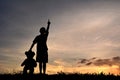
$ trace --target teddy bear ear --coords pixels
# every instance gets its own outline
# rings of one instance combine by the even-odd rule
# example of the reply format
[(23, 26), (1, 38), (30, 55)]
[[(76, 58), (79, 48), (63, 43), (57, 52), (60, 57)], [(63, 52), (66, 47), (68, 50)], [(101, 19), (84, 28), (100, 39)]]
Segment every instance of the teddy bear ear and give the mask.
[(29, 54), (28, 50), (27, 52), (26, 50), (25, 55), (28, 56)]
[(33, 52), (31, 52), (31, 55), (34, 56), (36, 54)]

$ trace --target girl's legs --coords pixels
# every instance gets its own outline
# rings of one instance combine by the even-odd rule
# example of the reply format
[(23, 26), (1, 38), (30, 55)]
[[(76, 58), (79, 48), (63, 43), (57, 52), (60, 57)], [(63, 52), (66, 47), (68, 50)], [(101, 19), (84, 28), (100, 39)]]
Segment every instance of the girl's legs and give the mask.
[(42, 64), (43, 63), (39, 62), (39, 66), (40, 74), (42, 74)]
[(40, 74), (42, 74), (42, 70), (43, 70), (43, 74), (46, 74), (46, 63), (44, 62), (40, 62), (39, 65)]
[(46, 63), (43, 63), (43, 74), (46, 74)]

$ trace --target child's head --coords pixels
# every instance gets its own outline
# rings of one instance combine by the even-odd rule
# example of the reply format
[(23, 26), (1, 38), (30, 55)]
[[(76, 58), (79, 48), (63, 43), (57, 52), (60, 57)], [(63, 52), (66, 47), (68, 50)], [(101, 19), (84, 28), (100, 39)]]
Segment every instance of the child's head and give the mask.
[(41, 28), (40, 29), (40, 33), (43, 34), (45, 33), (45, 28), (43, 27)]
[(32, 51), (26, 51), (25, 54), (27, 57), (27, 58), (32, 59), (34, 56), (36, 54)]

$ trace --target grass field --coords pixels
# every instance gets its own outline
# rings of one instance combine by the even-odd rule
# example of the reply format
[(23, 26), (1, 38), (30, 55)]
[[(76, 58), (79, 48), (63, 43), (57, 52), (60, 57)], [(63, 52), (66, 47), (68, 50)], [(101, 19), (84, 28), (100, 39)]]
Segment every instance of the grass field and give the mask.
[(103, 74), (104, 73), (98, 74), (85, 74), (71, 73), (72, 74), (61, 73), (49, 75), (42, 75), (38, 74), (30, 75), (22, 75), (21, 73), (18, 73), (14, 74), (0, 74), (0, 80), (120, 80), (120, 76), (118, 75), (116, 76), (111, 74), (107, 75)]

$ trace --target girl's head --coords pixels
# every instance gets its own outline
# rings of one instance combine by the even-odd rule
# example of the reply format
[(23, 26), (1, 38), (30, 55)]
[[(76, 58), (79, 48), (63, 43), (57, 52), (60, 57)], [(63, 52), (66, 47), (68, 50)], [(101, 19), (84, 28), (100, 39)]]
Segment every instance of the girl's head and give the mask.
[(45, 33), (45, 28), (43, 27), (41, 28), (40, 29), (40, 33), (43, 34)]

